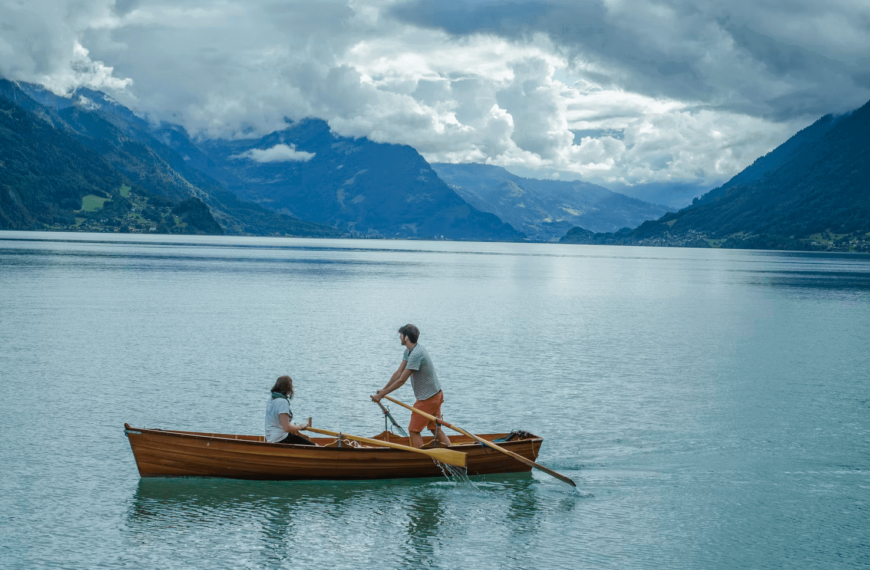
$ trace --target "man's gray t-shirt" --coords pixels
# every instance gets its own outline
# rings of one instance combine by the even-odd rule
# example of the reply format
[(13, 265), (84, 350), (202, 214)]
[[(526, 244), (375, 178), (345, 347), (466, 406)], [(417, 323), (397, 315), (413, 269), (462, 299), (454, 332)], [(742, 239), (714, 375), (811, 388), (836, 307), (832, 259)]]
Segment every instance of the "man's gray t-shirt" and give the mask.
[(403, 361), (407, 362), (405, 369), (414, 371), (410, 378), (413, 389), (417, 400), (426, 400), (437, 394), (441, 389), (435, 369), (431, 359), (425, 349), (418, 343), (411, 352), (406, 349), (403, 356)]

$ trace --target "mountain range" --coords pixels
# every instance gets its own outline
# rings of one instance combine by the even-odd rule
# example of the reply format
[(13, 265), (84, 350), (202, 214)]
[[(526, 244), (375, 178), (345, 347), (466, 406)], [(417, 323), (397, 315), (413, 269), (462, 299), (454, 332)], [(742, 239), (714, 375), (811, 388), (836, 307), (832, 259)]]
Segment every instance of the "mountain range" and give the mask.
[(846, 115), (823, 117), (716, 189), (707, 192), (679, 211), (619, 194), (593, 184), (521, 178), (498, 167), (483, 165), (429, 164), (414, 148), (339, 136), (321, 119), (287, 120), (284, 128), (265, 136), (234, 139), (194, 139), (180, 125), (151, 124), (101, 92), (79, 89), (64, 98), (36, 85), (0, 80), (0, 229), (48, 229), (332, 237), (344, 236), (519, 241), (552, 241), (565, 232), (562, 242), (712, 247), (870, 250), (870, 103)]
[(213, 139), (193, 145), (181, 128), (168, 126), (155, 133), (199, 169), (219, 181), (241, 198), (255, 202), (271, 209), (358, 235), (373, 237), (436, 238), (515, 241), (526, 237), (495, 215), (480, 210), (464, 200), (441, 180), (422, 156), (409, 146), (375, 143), (365, 138), (353, 139), (335, 135), (324, 120), (307, 119), (295, 123), (288, 121), (287, 128), (256, 139), (229, 140)]
[[(243, 201), (202, 173), (187, 166), (182, 158), (151, 135), (147, 124), (123, 106), (117, 105), (102, 93), (81, 89), (69, 97), (59, 97), (38, 86), (0, 80), (0, 103), (8, 110), (6, 127), (0, 135), (0, 146), (7, 168), (19, 172), (17, 178), (10, 178), (10, 171), (0, 172), (0, 226), (4, 229), (42, 229), (44, 224), (51, 229), (75, 229), (90, 216), (107, 220), (105, 230), (132, 225), (134, 230), (151, 227), (156, 230), (161, 226), (128, 214), (137, 207), (129, 203), (121, 220), (109, 215), (113, 210), (95, 214), (84, 206), (83, 198), (91, 194), (96, 202), (105, 197), (116, 203), (129, 201), (128, 196), (118, 194), (125, 184), (141, 202), (151, 196), (160, 198), (165, 207), (192, 199), (203, 201), (220, 226), (206, 223), (206, 228), (221, 227), (221, 232), (294, 235), (339, 236), (340, 231), (298, 220)], [(64, 168), (62, 176), (51, 168), (45, 156), (53, 156)], [(181, 226), (176, 231), (199, 233), (215, 232)], [(45, 187), (57, 187), (57, 191), (46, 193)], [(48, 212), (53, 213), (50, 223), (46, 221)], [(23, 165), (31, 165), (24, 175)], [(79, 181), (70, 187), (69, 180)]]
[[(325, 122), (313, 119), (287, 124), (286, 128), (259, 138), (232, 140), (193, 140), (180, 125), (152, 125), (102, 93), (81, 88), (64, 98), (36, 85), (0, 80), (0, 101), (8, 119), (0, 136), (0, 154), (5, 170), (0, 170), (0, 229), (88, 229), (102, 231), (128, 227), (133, 231), (201, 231), (180, 218), (174, 225), (168, 209), (193, 198), (204, 203), (223, 232), (230, 234), (431, 238), (518, 241), (526, 237), (496, 216), (471, 206), (440, 180), (425, 160), (411, 147), (336, 136)], [(161, 209), (150, 205), (149, 197), (170, 201)], [(116, 206), (126, 201), (128, 206), (103, 210), (103, 201)], [(143, 219), (138, 210), (147, 211), (154, 219)], [(126, 186), (134, 198), (119, 193)]]
[(579, 226), (568, 232), (561, 241), (568, 243), (601, 243), (706, 247), (859, 251), (870, 251), (870, 102), (858, 109), (840, 116), (826, 115), (735, 176), (725, 184), (708, 192), (680, 211), (666, 214), (657, 220), (645, 222), (635, 229), (609, 233), (598, 233)]
[(669, 211), (667, 207), (649, 203), (614, 192), (594, 184), (577, 181), (540, 180), (518, 177), (501, 167), (478, 164), (456, 164), (434, 163), (431, 168), (461, 197), (474, 207), (494, 214), (528, 236), (532, 241), (558, 241), (570, 228), (579, 225), (597, 232), (616, 231), (624, 227), (635, 227), (646, 220), (655, 219)]

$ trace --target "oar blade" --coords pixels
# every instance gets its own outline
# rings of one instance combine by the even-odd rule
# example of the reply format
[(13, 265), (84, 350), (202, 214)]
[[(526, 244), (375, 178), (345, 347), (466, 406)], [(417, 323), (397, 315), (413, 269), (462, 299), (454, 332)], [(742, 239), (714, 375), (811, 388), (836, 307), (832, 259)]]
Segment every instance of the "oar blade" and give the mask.
[(467, 455), (468, 454), (447, 449), (432, 449), (426, 451), (429, 456), (442, 463), (448, 464), (453, 466), (465, 468), (467, 465)]

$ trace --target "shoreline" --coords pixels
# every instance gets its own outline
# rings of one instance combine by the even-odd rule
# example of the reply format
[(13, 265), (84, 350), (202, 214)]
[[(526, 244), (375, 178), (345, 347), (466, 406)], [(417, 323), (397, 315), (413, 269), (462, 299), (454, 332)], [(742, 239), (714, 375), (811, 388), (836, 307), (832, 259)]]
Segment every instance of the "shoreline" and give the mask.
[[(748, 249), (635, 244), (594, 244), (555, 242), (455, 240), (450, 239), (402, 238), (287, 236), (177, 234), (102, 232), (74, 232), (54, 230), (0, 230), (0, 241), (27, 241), (79, 243), (113, 243), (183, 245), (206, 245), (217, 247), (231, 244), (217, 243), (220, 240), (306, 240), (323, 242), (330, 241), (341, 241), (396, 242), (401, 241), (435, 243), (528, 245), (541, 246), (548, 245), (570, 247), (609, 247), (678, 250), (737, 251), (751, 252), (833, 254), (860, 255), (870, 255), (870, 252), (827, 250), (822, 249), (806, 250), (782, 249)], [(263, 247), (265, 245), (233, 243), (232, 247)], [(25, 234), (18, 237), (9, 234)]]

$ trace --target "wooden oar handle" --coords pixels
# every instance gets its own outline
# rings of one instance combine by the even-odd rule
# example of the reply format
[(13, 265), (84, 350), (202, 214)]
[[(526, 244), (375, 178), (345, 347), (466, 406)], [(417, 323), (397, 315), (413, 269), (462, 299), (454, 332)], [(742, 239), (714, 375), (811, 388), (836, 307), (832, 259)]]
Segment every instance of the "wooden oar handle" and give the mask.
[(341, 434), (327, 430), (320, 429), (309, 426), (305, 428), (304, 427), (304, 431), (309, 431), (317, 433), (334, 437), (339, 437)]

